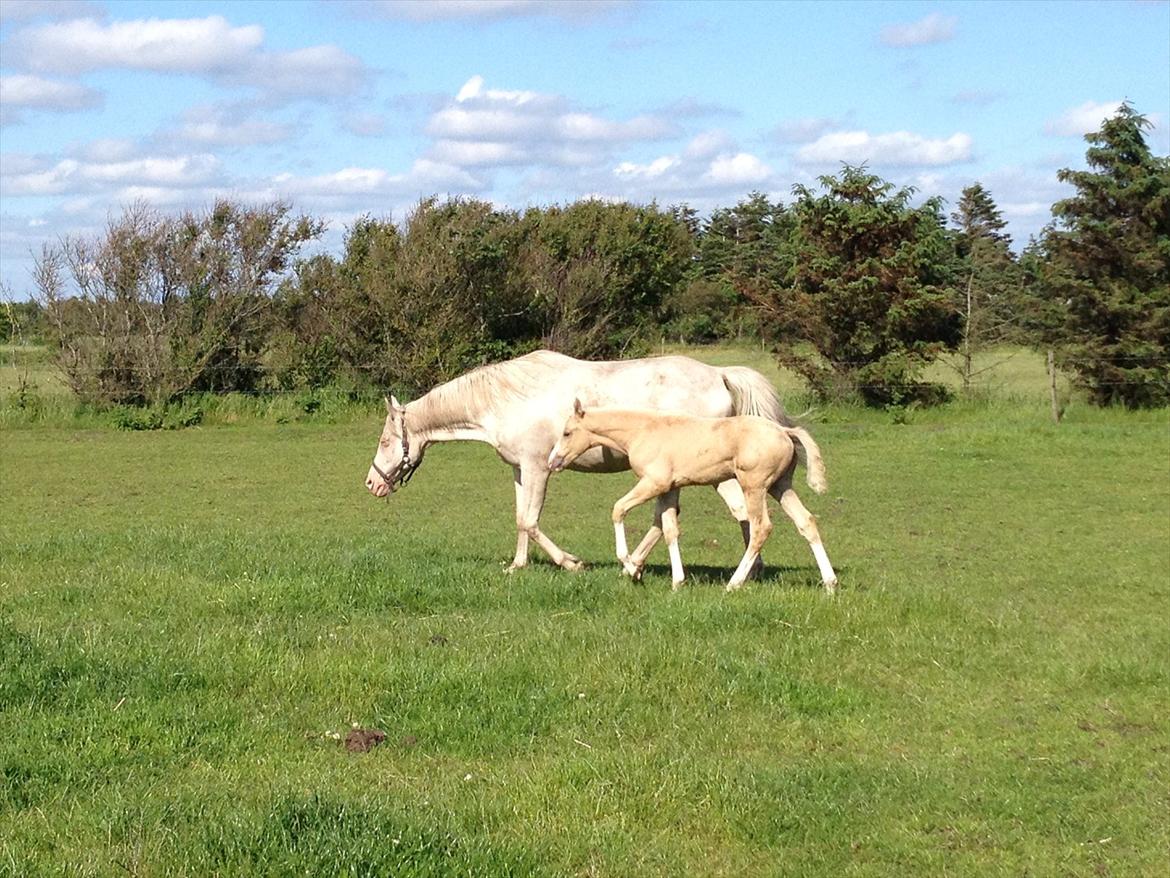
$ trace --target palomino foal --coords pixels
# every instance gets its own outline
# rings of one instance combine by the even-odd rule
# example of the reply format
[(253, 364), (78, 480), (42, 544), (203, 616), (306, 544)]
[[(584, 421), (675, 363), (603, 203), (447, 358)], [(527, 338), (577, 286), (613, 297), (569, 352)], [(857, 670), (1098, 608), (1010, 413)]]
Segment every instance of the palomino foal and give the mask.
[(592, 409), (586, 413), (579, 400), (548, 460), (550, 471), (561, 471), (583, 452), (600, 445), (625, 455), (640, 481), (612, 507), (617, 555), (627, 573), (637, 578), (650, 548), (642, 546), (630, 556), (623, 521), (630, 510), (655, 497), (671, 559), (673, 587), (677, 590), (685, 579), (678, 543), (677, 505), (679, 488), (691, 485), (714, 485), (734, 477), (738, 481), (746, 501), (750, 534), (747, 548), (726, 589), (738, 589), (746, 579), (772, 529), (764, 494), (772, 494), (811, 546), (827, 592), (835, 591), (837, 579), (822, 543), (815, 521), (792, 489), (797, 442), (806, 450), (808, 484), (819, 493), (826, 491), (825, 470), (818, 446), (804, 428), (787, 427), (757, 416), (701, 418), (686, 415), (627, 409)]

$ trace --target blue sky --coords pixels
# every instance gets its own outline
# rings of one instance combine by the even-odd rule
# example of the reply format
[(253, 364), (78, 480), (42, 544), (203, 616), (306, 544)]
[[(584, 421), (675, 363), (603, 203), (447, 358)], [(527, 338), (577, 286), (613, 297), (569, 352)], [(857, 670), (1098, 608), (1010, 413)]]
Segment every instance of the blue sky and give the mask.
[(1149, 141), (1158, 154), (1170, 153), (1170, 4), (1164, 2), (856, 3), (462, 0), (427, 2), (99, 2), (95, 0), (0, 0), (0, 278), (8, 295), (25, 298), (34, 251), (63, 235), (97, 233), (125, 204), (141, 199), (171, 210), (205, 207), (220, 195), (258, 202), (281, 197), (330, 222), (322, 247), (339, 252), (346, 225), (361, 213), (402, 219), (418, 199), (432, 194), (476, 196), (512, 208), (592, 197), (690, 204), (702, 211), (733, 204), (755, 189), (787, 202), (793, 185), (862, 161), (892, 182), (955, 201), (962, 187), (979, 180), (992, 192), (1020, 245), (1048, 220), (1051, 203), (1068, 193), (1055, 179), (1058, 168), (1083, 166), (1084, 137), (1125, 98), (1156, 124)]

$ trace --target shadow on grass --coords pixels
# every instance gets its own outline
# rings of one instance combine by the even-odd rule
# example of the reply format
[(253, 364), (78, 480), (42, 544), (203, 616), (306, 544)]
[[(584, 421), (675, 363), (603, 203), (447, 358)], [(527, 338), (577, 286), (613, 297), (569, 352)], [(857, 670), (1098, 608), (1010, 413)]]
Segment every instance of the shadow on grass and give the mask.
[[(750, 580), (744, 585), (759, 584), (772, 584), (789, 587), (804, 587), (819, 590), (824, 588), (819, 571), (815, 565), (769, 565), (765, 566), (763, 574)], [(735, 569), (734, 566), (695, 565), (685, 565), (686, 585), (725, 587)], [(643, 583), (652, 577), (660, 577), (668, 581), (671, 577), (671, 567), (667, 564), (647, 564), (644, 571)], [(838, 567), (837, 572), (839, 577), (847, 571)]]

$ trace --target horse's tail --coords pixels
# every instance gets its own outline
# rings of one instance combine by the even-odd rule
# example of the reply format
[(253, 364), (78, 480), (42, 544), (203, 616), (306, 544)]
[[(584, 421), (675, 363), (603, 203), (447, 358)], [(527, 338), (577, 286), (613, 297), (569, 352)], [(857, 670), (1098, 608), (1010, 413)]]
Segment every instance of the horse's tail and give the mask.
[(720, 369), (724, 384), (732, 396), (735, 415), (755, 415), (769, 419), (785, 427), (794, 427), (795, 423), (787, 415), (778, 394), (770, 382), (760, 373), (747, 367), (733, 366)]
[(785, 431), (805, 452), (806, 475), (808, 486), (821, 495), (827, 491), (827, 483), (825, 466), (818, 446), (808, 431), (801, 427), (786, 427)]

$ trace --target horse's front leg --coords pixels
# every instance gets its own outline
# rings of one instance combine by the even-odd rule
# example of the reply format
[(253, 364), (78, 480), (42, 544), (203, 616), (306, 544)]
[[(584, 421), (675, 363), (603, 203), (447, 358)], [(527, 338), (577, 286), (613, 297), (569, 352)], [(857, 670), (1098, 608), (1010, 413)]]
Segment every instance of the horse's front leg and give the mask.
[(622, 564), (626, 573), (633, 577), (637, 578), (640, 572), (629, 552), (624, 525), (624, 520), (629, 511), (669, 490), (669, 487), (664, 487), (652, 480), (643, 478), (625, 495), (615, 503), (612, 513), (615, 533), (615, 548), (618, 559)]
[(509, 572), (527, 564), (529, 539), (534, 540), (555, 564), (570, 570), (579, 570), (584, 566), (579, 558), (562, 550), (540, 530), (538, 524), (545, 500), (549, 473), (544, 461), (524, 463), (514, 469), (516, 492), (517, 553), (512, 565), (508, 568)]

